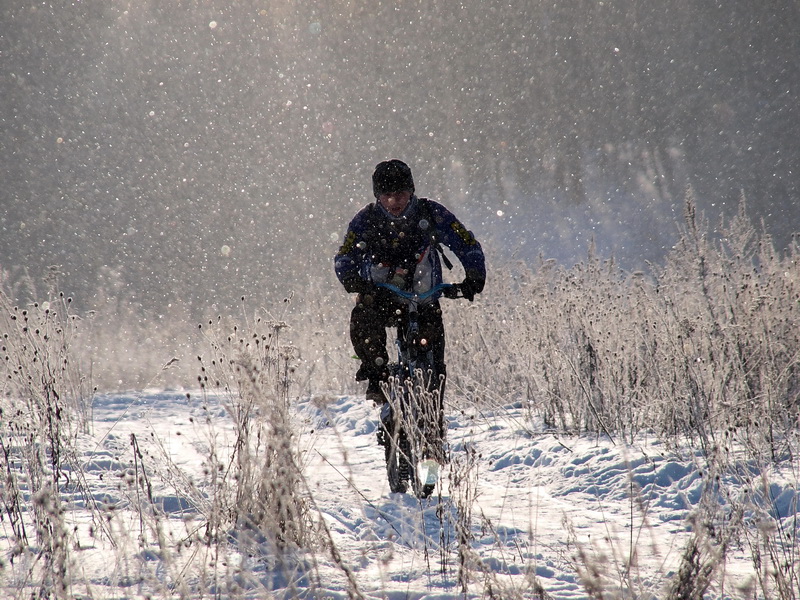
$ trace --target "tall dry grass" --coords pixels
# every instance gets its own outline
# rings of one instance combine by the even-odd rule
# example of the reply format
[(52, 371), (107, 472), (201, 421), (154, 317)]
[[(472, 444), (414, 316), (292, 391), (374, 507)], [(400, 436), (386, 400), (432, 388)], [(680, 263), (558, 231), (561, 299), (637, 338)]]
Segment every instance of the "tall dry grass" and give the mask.
[(206, 543), (221, 554), (232, 552), (231, 537), (235, 539), (235, 552), (269, 558), (273, 572), (272, 586), (288, 590), (290, 595), (305, 593), (322, 585), (314, 553), (322, 552), (329, 556), (348, 581), (350, 598), (362, 597), (349, 568), (344, 562), (318, 507), (305, 476), (296, 425), (292, 418), (290, 388), (297, 385), (296, 372), (299, 350), (283, 336), (288, 324), (282, 319), (263, 313), (239, 325), (220, 319), (201, 325), (209, 353), (199, 356), (200, 374), (197, 379), (205, 403), (211, 393), (221, 402), (233, 423), (234, 441), (227, 449), (211, 443), (207, 471), (209, 477), (206, 508)]
[(523, 399), (552, 427), (575, 432), (596, 432), (624, 440), (644, 430), (674, 445), (687, 439), (710, 450), (728, 430), (744, 431), (753, 448), (775, 457), (782, 454), (781, 439), (798, 426), (800, 408), (800, 247), (795, 243), (783, 253), (776, 252), (767, 233), (759, 233), (746, 217), (744, 200), (736, 218), (718, 228), (720, 235), (714, 239), (689, 193), (680, 238), (662, 266), (653, 265), (650, 273), (629, 273), (589, 249), (586, 260), (568, 269), (542, 259), (537, 266), (513, 265), (506, 274), (495, 272), (481, 304), (456, 313), (449, 329), (451, 380), (456, 396), (480, 403), (499, 404)]
[(234, 326), (227, 331), (221, 321), (202, 326), (211, 352), (208, 357), (200, 357), (200, 373), (198, 383), (205, 401), (209, 393), (217, 394), (233, 423), (235, 436), (232, 448), (223, 456), (215, 455), (214, 464), (208, 468), (218, 478), (215, 494), (223, 504), (214, 512), (219, 516), (227, 516), (223, 521), (211, 525), (210, 531), (225, 530), (238, 522), (245, 528), (268, 529), (269, 542), (278, 550), (291, 545), (303, 547), (311, 544), (312, 538), (305, 526), (308, 521), (307, 509), (299, 491), (302, 477), (289, 410), (289, 390), (296, 348), (282, 340), (281, 332), (287, 327), (285, 322), (256, 318), (251, 326)]
[[(607, 436), (619, 444), (647, 432), (677, 449), (693, 444), (705, 458), (704, 471), (719, 475), (692, 516), (695, 529), (676, 580), (665, 598), (700, 598), (712, 587), (732, 541), (748, 545), (758, 577), (752, 584), (752, 596), (796, 600), (800, 584), (796, 522), (786, 519), (788, 508), (772, 495), (768, 466), (796, 458), (800, 403), (800, 250), (795, 242), (782, 253), (748, 220), (744, 200), (736, 217), (719, 227), (715, 236), (688, 194), (678, 242), (663, 265), (653, 265), (650, 272), (627, 273), (589, 248), (586, 261), (568, 268), (543, 259), (536, 265), (493, 264), (489, 284), (478, 302), (448, 305), (448, 411), (467, 404), (492, 410), (519, 401), (550, 429)], [(163, 594), (236, 597), (249, 574), (197, 564), (198, 576), (190, 581), (185, 565), (167, 561), (172, 550), (149, 485), (153, 476), (169, 478), (198, 510), (204, 523), (195, 540), (219, 566), (234, 552), (259, 552), (274, 557), (275, 587), (313, 589), (320, 583), (314, 553), (325, 551), (348, 578), (350, 597), (362, 596), (326, 526), (305, 479), (290, 409), (293, 393), (353, 391), (354, 363), (346, 334), (347, 306), (339, 289), (321, 285), (282, 307), (280, 319), (264, 313), (239, 325), (225, 318), (207, 322), (199, 329), (199, 376), (186, 382), (204, 402), (221, 401), (233, 425), (233, 443), (216, 445), (210, 418), (206, 481), (194, 482), (167, 459), (148, 459), (132, 438), (131, 491), (142, 532), (153, 532), (171, 580)], [(50, 284), (42, 302), (20, 307), (11, 302), (12, 293), (0, 293), (2, 417), (0, 447), (4, 460), (3, 508), (14, 544), (15, 575), (42, 597), (70, 597), (77, 582), (61, 496), (70, 485), (93, 503), (90, 486), (82, 477), (75, 442), (91, 423), (92, 370), (80, 360), (87, 345), (76, 346), (88, 324)], [(479, 487), (472, 454), (453, 462), (451, 485), (459, 519), (455, 524), (457, 577), (462, 592), (481, 580), (490, 596), (500, 589), (470, 550), (476, 517), (470, 511)], [(638, 580), (609, 581), (591, 552), (579, 552), (574, 566), (591, 598), (646, 597), (649, 588), (637, 588)], [(97, 528), (123, 553), (132, 546), (123, 540), (104, 508), (92, 509)], [(507, 597), (547, 597), (534, 577), (526, 590), (503, 589)], [(286, 342), (286, 323), (292, 323), (292, 344)]]
[(70, 533), (64, 521), (63, 492), (83, 496), (100, 531), (105, 529), (81, 470), (76, 445), (77, 437), (89, 429), (92, 392), (91, 382), (83, 376), (75, 355), (73, 346), (81, 321), (72, 311), (71, 300), (50, 287), (43, 294), (44, 300), (21, 306), (15, 304), (6, 285), (6, 273), (0, 272), (0, 446), (3, 459), (2, 499), (3, 517), (11, 524), (9, 561), (16, 564), (16, 573), (43, 597), (70, 598)]
[[(542, 257), (537, 265), (515, 264), (492, 278), (480, 302), (454, 313), (449, 328), (450, 406), (464, 403), (490, 408), (521, 400), (529, 409), (532, 425), (540, 417), (548, 428), (562, 432), (597, 434), (623, 444), (642, 434), (654, 436), (676, 451), (694, 445), (702, 458), (700, 470), (717, 474), (701, 504), (691, 515), (694, 534), (684, 552), (683, 564), (673, 587), (656, 591), (654, 597), (700, 598), (717, 583), (734, 541), (746, 539), (758, 577), (748, 593), (755, 597), (796, 599), (800, 593), (797, 517), (797, 498), (775, 499), (769, 476), (775, 466), (797, 461), (800, 424), (800, 247), (796, 241), (779, 253), (766, 232), (759, 231), (747, 217), (744, 198), (736, 217), (713, 230), (697, 209), (690, 189), (686, 198), (679, 239), (662, 265), (652, 265), (649, 272), (628, 273), (589, 247), (586, 260), (568, 269)], [(609, 582), (606, 566), (596, 555), (580, 550), (574, 564), (592, 598), (646, 597), (655, 592), (630, 578)]]

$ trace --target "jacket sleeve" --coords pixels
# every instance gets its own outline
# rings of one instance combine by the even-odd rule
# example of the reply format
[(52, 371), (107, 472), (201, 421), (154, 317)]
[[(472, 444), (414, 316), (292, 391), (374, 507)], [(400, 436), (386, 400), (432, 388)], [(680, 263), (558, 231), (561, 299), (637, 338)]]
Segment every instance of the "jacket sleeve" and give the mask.
[(367, 207), (357, 214), (349, 224), (343, 243), (337, 252), (334, 258), (334, 265), (336, 276), (343, 285), (345, 281), (354, 277), (362, 277), (363, 266), (364, 262), (363, 247), (363, 234), (365, 227), (366, 215)]
[(451, 250), (459, 260), (466, 271), (472, 271), (482, 279), (486, 277), (485, 257), (481, 245), (474, 236), (447, 208), (435, 202), (431, 202), (431, 209), (437, 232), (437, 239)]

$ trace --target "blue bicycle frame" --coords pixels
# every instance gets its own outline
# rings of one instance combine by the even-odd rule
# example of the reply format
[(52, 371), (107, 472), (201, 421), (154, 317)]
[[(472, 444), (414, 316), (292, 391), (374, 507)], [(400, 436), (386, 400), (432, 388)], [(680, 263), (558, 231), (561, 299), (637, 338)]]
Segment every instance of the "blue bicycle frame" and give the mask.
[[(460, 291), (460, 285), (441, 282), (429, 290), (419, 293), (405, 291), (392, 284), (386, 283), (375, 283), (377, 287), (386, 289), (408, 302), (408, 325), (403, 335), (398, 331), (397, 348), (401, 366), (407, 367), (409, 375), (413, 375), (417, 369), (421, 350), (418, 337), (419, 332), (418, 313), (418, 307), (426, 301), (441, 294), (449, 298), (457, 298)], [(429, 364), (429, 368), (433, 365)]]
[[(417, 461), (426, 464), (425, 472), (434, 464), (433, 474), (438, 468), (436, 461), (428, 459), (442, 453), (435, 449), (443, 444), (441, 390), (434, 392), (441, 384), (434, 361), (433, 351), (419, 335), (418, 309), (420, 305), (440, 294), (450, 298), (459, 298), (460, 287), (456, 284), (441, 283), (422, 293), (407, 292), (391, 284), (378, 283), (378, 287), (386, 289), (407, 302), (407, 317), (404, 323), (398, 325), (396, 342), (398, 362), (390, 365), (390, 372), (395, 379), (390, 389), (390, 401), (381, 407), (381, 417), (382, 429), (379, 437), (384, 445), (390, 486), (393, 492), (406, 491), (406, 482), (410, 482), (417, 497), (426, 498), (433, 492), (436, 477), (429, 481), (426, 477), (420, 477), (417, 472)], [(417, 404), (412, 388), (419, 384), (430, 396), (428, 402), (432, 405), (426, 410)], [(434, 439), (425, 439), (432, 434)]]
[[(402, 298), (420, 304), (441, 292), (444, 296), (455, 298), (457, 293), (460, 291), (460, 286), (456, 284), (446, 283), (440, 283), (427, 291), (420, 293), (406, 291), (392, 284), (386, 283), (375, 283), (376, 286), (390, 291)], [(455, 292), (452, 296), (447, 293), (451, 291)]]

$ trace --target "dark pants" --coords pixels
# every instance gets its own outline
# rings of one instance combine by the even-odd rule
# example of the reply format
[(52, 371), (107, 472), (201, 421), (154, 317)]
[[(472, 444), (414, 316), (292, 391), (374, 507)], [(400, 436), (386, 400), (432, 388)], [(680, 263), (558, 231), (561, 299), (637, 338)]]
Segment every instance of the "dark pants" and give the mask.
[[(386, 327), (407, 327), (408, 312), (406, 305), (395, 303), (379, 290), (375, 295), (359, 296), (357, 304), (351, 313), (350, 332), (352, 344), (362, 364), (356, 376), (357, 380), (371, 379), (384, 380), (388, 377), (387, 365), (388, 360)], [(434, 383), (440, 385), (438, 394), (433, 394), (425, 399), (419, 416), (420, 424), (427, 446), (425, 453), (441, 462), (445, 460), (444, 450), (445, 428), (443, 401), (446, 373), (445, 356), (445, 336), (441, 309), (437, 301), (418, 308), (419, 339), (426, 339), (433, 354), (433, 360), (436, 372), (443, 380)]]
[[(386, 327), (405, 327), (407, 323), (407, 306), (393, 302), (389, 296), (380, 292), (369, 296), (359, 295), (358, 301), (351, 314), (350, 335), (354, 349), (362, 364), (356, 379), (385, 379), (388, 360)], [(437, 301), (419, 307), (418, 320), (421, 339), (426, 339), (433, 353), (435, 368), (440, 375), (446, 375), (446, 368), (444, 360), (445, 352), (445, 335), (441, 309)]]

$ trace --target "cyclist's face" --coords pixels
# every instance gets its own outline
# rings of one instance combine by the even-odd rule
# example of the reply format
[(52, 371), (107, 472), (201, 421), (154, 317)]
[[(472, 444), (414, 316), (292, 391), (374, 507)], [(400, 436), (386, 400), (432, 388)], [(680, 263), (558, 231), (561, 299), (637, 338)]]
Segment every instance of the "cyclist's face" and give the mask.
[(409, 204), (412, 195), (410, 191), (406, 190), (381, 194), (377, 198), (378, 202), (392, 215), (396, 217), (400, 216)]

